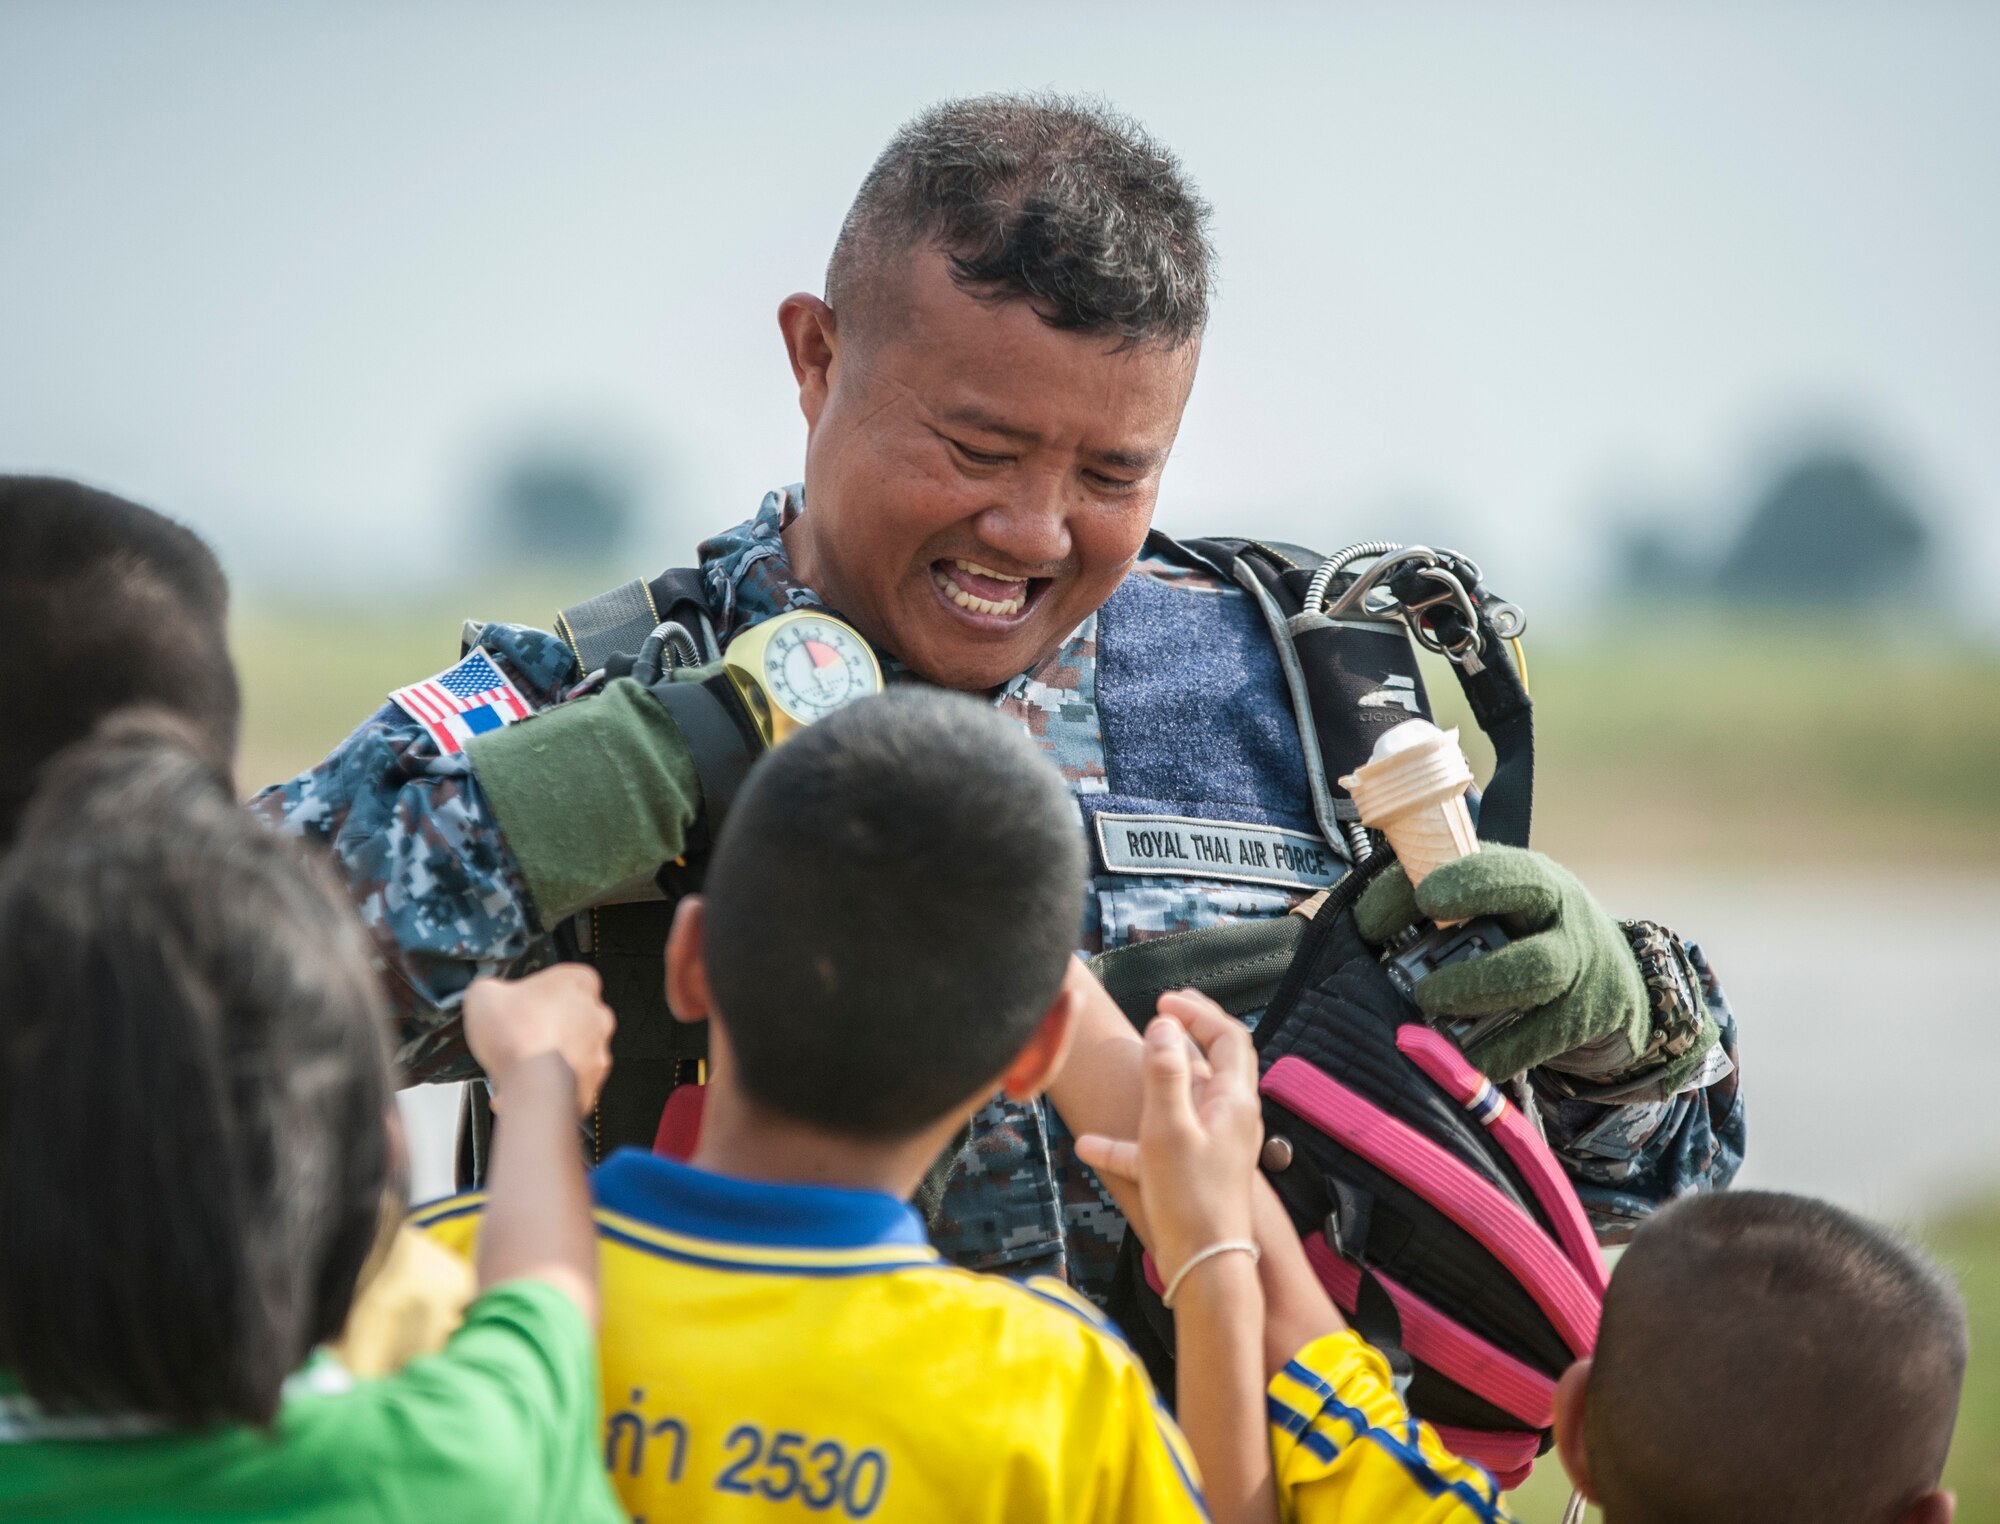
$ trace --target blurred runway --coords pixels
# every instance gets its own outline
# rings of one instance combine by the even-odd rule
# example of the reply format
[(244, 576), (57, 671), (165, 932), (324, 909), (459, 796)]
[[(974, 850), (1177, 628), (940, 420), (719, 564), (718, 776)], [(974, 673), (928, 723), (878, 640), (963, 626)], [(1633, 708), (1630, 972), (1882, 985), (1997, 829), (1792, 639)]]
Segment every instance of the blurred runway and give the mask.
[[(1582, 872), (1614, 914), (1657, 918), (1699, 940), (1725, 983), (1740, 1018), (1750, 1129), (1749, 1158), (1739, 1183), (1820, 1194), (1884, 1220), (1912, 1221), (2000, 1183), (2000, 1001), (1993, 989), (1993, 944), (2000, 935), (2000, 879), (1971, 875), (1875, 875), (1858, 868), (1797, 877), (1652, 875), (1627, 867)], [(399, 1098), (413, 1151), (413, 1190), (418, 1201), (449, 1192), (459, 1086), (414, 1088)]]
[(1738, 1013), (1749, 1125), (1748, 1157), (1738, 1183), (1822, 1195), (1883, 1220), (1913, 1220), (2000, 1185), (2000, 1108), (1993, 1099), (2000, 1074), (2000, 1003), (1994, 996), (1992, 947), (2000, 928), (2000, 881), (1989, 875), (1831, 870), (1793, 877), (1755, 873), (1733, 879), (1636, 873), (1629, 869), (1582, 873), (1616, 915), (1646, 915), (1681, 929), (1704, 946)]

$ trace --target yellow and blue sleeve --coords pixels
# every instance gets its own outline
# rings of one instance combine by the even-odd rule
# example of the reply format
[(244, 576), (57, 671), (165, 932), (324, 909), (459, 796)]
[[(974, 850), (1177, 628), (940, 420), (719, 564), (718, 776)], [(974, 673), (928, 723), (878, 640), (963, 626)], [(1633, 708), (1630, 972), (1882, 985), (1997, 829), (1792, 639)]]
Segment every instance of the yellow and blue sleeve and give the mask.
[(1102, 1524), (1151, 1524), (1155, 1521), (1207, 1521), (1209, 1517), (1202, 1493), (1198, 1467), (1188, 1443), (1160, 1401), (1144, 1369), (1112, 1324), (1094, 1307), (1061, 1282), (1037, 1276), (1021, 1284), (1035, 1298), (1064, 1310), (1093, 1329), (1104, 1351), (1098, 1378), (1082, 1377), (1083, 1385), (1073, 1393), (1072, 1410), (1090, 1408), (1089, 1420), (1066, 1424), (1062, 1443), (1075, 1453), (1062, 1456), (1059, 1472), (1066, 1477), (1094, 1477), (1093, 1485), (1083, 1489), (1091, 1505), (1066, 1517)]
[(1298, 1524), (1321, 1524), (1338, 1519), (1367, 1519), (1373, 1524), (1509, 1524), (1496, 1484), (1483, 1470), (1447, 1451), (1430, 1427), (1414, 1419), (1395, 1392), (1383, 1357), (1350, 1330), (1320, 1338), (1300, 1352), (1270, 1382), (1266, 1395), (1281, 1516)]
[(466, 1262), (474, 1260), (478, 1231), (487, 1199), (484, 1191), (470, 1191), (424, 1204), (412, 1209), (404, 1221), (407, 1226)]

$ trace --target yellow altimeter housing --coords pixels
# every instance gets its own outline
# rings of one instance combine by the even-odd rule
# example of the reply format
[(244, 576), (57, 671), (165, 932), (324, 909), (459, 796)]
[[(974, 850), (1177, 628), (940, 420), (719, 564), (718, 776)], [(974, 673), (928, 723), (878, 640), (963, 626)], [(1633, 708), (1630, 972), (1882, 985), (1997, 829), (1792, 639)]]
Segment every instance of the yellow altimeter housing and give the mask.
[(883, 691), (881, 665), (866, 640), (847, 623), (819, 609), (799, 609), (762, 621), (736, 637), (726, 650), (722, 663), (768, 747), (780, 744), (800, 728), (857, 699)]

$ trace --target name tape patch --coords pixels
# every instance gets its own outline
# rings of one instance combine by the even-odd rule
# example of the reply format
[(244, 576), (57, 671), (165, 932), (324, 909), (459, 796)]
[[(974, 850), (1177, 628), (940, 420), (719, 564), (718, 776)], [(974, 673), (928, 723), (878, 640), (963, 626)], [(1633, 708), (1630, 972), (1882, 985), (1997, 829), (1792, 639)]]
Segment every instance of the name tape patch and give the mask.
[(1099, 812), (1094, 819), (1101, 859), (1108, 870), (1125, 873), (1215, 879), (1317, 889), (1329, 886), (1346, 872), (1346, 864), (1317, 836), (1276, 827), (1153, 815), (1121, 815)]

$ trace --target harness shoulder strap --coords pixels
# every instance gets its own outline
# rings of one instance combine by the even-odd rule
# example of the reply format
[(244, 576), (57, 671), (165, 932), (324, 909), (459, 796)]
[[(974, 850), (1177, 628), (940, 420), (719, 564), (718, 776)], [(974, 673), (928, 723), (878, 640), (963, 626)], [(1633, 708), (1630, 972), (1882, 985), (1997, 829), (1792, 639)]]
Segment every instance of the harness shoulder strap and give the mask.
[[(1310, 672), (1292, 628), (1292, 619), (1300, 611), (1311, 572), (1324, 558), (1303, 547), (1221, 538), (1190, 540), (1181, 548), (1245, 590), (1259, 608), (1283, 670), (1302, 746), (1303, 760), (1316, 819), (1323, 837), (1352, 864), (1357, 857), (1349, 833), (1359, 817), (1336, 779), (1352, 765), (1331, 731), (1346, 720), (1345, 706), (1336, 702), (1330, 711), (1324, 673)], [(1422, 702), (1422, 684), (1413, 649), (1389, 627), (1372, 642), (1383, 648), (1379, 657), (1368, 661), (1335, 663), (1340, 667), (1354, 666), (1360, 686), (1345, 678), (1336, 686), (1356, 688), (1346, 698), (1349, 704), (1392, 672), (1405, 679), (1412, 703)], [(1341, 641), (1343, 650), (1356, 645), (1354, 635)]]
[[(1293, 695), (1316, 812), (1326, 838), (1345, 851), (1357, 814), (1337, 778), (1366, 759), (1375, 725), (1355, 725), (1358, 715), (1373, 720), (1398, 717), (1399, 710), (1429, 718), (1429, 707), (1409, 630), (1398, 621), (1367, 618), (1334, 620), (1302, 612), (1311, 577), (1324, 558), (1302, 547), (1239, 539), (1199, 539), (1180, 547), (1248, 590), (1262, 610)], [(1478, 829), (1483, 840), (1526, 846), (1532, 816), (1534, 747), (1532, 704), (1502, 640), (1483, 606), (1477, 610), (1482, 646), (1491, 653), (1483, 664), (1450, 663), (1476, 722), (1494, 744), (1497, 765), (1479, 804)]]
[(566, 608), (557, 616), (555, 629), (576, 658), (579, 677), (598, 670), (616, 653), (636, 653), (646, 638), (662, 621), (680, 622), (702, 645), (705, 660), (720, 655), (699, 568), (672, 568), (649, 581), (634, 579)]
[(647, 585), (661, 619), (680, 623), (701, 643), (704, 661), (719, 659), (721, 651), (707, 599), (706, 583), (699, 567), (680, 567), (662, 572)]

